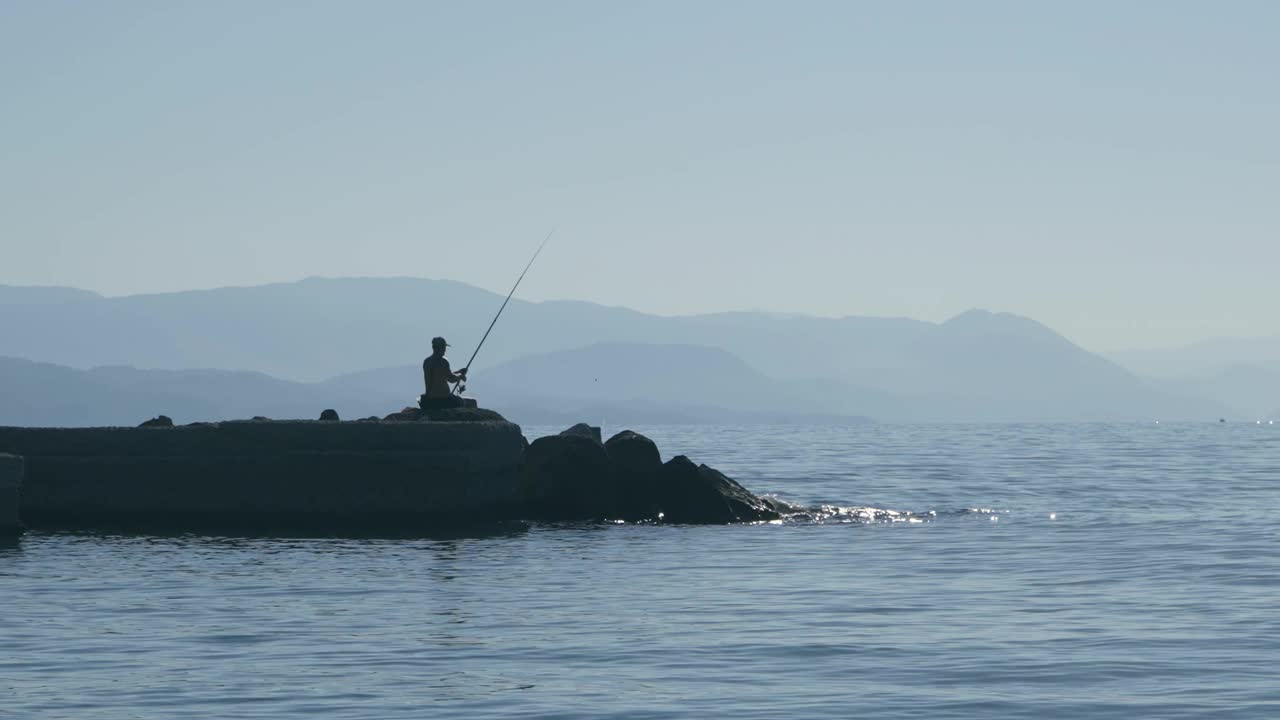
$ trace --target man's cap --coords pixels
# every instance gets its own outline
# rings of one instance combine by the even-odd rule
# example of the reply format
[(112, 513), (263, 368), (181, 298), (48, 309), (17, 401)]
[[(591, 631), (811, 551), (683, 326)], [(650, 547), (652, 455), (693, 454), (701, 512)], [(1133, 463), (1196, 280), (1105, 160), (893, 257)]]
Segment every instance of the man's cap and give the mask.
[(431, 343), (433, 347), (441, 346), (448, 347), (450, 346), (443, 337), (437, 336), (432, 339)]

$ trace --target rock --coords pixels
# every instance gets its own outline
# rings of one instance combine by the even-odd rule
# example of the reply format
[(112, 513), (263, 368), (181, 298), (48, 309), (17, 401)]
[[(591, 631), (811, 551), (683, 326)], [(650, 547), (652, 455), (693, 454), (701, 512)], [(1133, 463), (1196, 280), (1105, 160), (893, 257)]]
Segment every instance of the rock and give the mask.
[(780, 516), (787, 515), (792, 515), (806, 512), (808, 508), (785, 501), (773, 496), (758, 496), (758, 499), (770, 510)]
[(663, 466), (658, 448), (652, 440), (640, 434), (627, 430), (612, 436), (604, 445), (612, 464), (619, 495), (619, 511), (622, 517), (629, 520), (656, 519), (661, 508), (658, 501)]
[(662, 466), (657, 501), (662, 510), (664, 522), (708, 524), (719, 524), (777, 519), (780, 515), (770, 505), (718, 471), (705, 465), (696, 465), (684, 455), (673, 458)]
[(337, 422), (341, 420), (335, 409), (324, 409), (319, 418), (320, 421), (333, 422)]
[(460, 407), (456, 408), (447, 408), (423, 410), (419, 411), (419, 419), (426, 419), (438, 422), (505, 422), (506, 420), (502, 415), (492, 410), (480, 408)]
[(535, 439), (526, 450), (521, 480), (521, 498), (538, 518), (556, 520), (578, 520), (599, 519), (615, 515), (618, 502), (618, 494), (610, 458), (603, 445), (587, 434), (562, 434)]
[(591, 438), (598, 444), (603, 444), (602, 439), (601, 428), (583, 423), (579, 423), (561, 432), (561, 435), (576, 435)]
[(140, 424), (139, 427), (156, 428), (171, 428), (175, 425), (170, 417), (164, 415), (160, 415)]
[(522, 499), (538, 518), (554, 520), (584, 520), (620, 517), (629, 520), (660, 519), (671, 523), (718, 524), (776, 519), (790, 509), (785, 503), (755, 496), (730, 478), (705, 465), (697, 465), (682, 455), (663, 465), (658, 448), (651, 439), (629, 430), (616, 434), (605, 443), (597, 442), (599, 429), (581, 423), (555, 436), (539, 438), (527, 447), (522, 475)]
[(387, 415), (383, 419), (384, 421), (399, 422), (406, 422), (419, 420), (422, 413), (419, 409), (411, 407), (404, 407), (401, 411)]
[(629, 430), (625, 430), (611, 437), (604, 445), (616, 467), (629, 471), (645, 473), (658, 471), (662, 465), (659, 451), (655, 443), (647, 437)]
[(411, 407), (405, 407), (400, 411), (386, 416), (381, 420), (397, 422), (424, 421), (447, 422), (506, 422), (505, 418), (495, 411), (481, 408), (467, 407), (423, 409)]

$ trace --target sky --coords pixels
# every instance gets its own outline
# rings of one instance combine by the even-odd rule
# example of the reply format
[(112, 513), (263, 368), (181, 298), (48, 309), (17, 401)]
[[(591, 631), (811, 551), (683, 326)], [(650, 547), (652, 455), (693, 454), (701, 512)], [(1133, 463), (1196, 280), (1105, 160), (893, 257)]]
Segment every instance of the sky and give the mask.
[(42, 2), (0, 3), (0, 283), (75, 286), (115, 295), (291, 281), (310, 276), (411, 276), (454, 279), (505, 293), (547, 230), (559, 229), (519, 292), (526, 299), (581, 299), (667, 315), (752, 309), (825, 315), (904, 316), (939, 321), (976, 306), (1031, 316), (1095, 351), (1178, 345), (1208, 337), (1280, 334), (1280, 92), (1280, 2), (551, 2)]

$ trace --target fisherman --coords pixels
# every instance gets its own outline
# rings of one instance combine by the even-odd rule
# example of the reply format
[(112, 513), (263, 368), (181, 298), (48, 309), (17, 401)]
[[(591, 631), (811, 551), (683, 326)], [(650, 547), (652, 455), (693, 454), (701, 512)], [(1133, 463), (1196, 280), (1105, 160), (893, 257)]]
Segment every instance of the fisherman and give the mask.
[(457, 383), (466, 379), (467, 371), (466, 367), (454, 374), (449, 363), (444, 356), (448, 344), (443, 337), (434, 337), (432, 341), (432, 354), (424, 360), (423, 367), (425, 394), (420, 397), (420, 408), (425, 409), (458, 407), (462, 405), (462, 399), (453, 394), (448, 383)]

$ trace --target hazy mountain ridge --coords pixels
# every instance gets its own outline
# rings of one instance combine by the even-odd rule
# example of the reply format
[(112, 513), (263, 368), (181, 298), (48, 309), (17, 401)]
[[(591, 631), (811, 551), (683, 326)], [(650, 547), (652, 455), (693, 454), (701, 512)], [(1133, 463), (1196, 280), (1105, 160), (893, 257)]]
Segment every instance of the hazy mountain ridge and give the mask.
[(1280, 335), (1249, 338), (1215, 338), (1180, 347), (1107, 353), (1107, 357), (1136, 373), (1154, 378), (1156, 386), (1191, 397), (1219, 402), (1227, 406), (1229, 410), (1245, 418), (1275, 418), (1280, 400)]
[(1137, 373), (1162, 379), (1204, 378), (1230, 371), (1233, 368), (1252, 366), (1280, 373), (1280, 335), (1250, 338), (1215, 338), (1179, 347), (1123, 351), (1106, 353), (1106, 357)]
[[(743, 312), (669, 318), (577, 301), (527, 302), (513, 299), (479, 358), (474, 375), (477, 393), (517, 398), (524, 387), (529, 400), (566, 396), (578, 403), (635, 403), (658, 395), (662, 401), (755, 413), (760, 406), (731, 407), (729, 401), (755, 389), (771, 411), (855, 414), (887, 419), (954, 420), (1082, 420), (1204, 417), (1232, 412), (1222, 403), (1185, 397), (1176, 387), (1146, 381), (1103, 357), (1087, 352), (1038, 322), (1018, 315), (972, 310), (939, 324), (902, 318), (847, 317), (839, 319)], [(397, 368), (396, 397), (411, 398), (421, 381), (408, 371), (420, 362), (432, 335), (445, 335), (453, 344), (453, 364), (463, 365), (503, 297), (458, 282), (404, 278), (311, 279), (302, 282), (118, 298), (82, 297), (70, 303), (13, 287), (0, 292), (0, 353), (82, 368), (113, 364), (165, 368), (205, 367), (253, 370), (293, 381), (314, 383), (349, 374), (364, 375), (365, 393), (391, 392), (393, 383), (368, 374), (367, 368)], [(725, 355), (693, 381), (681, 384), (675, 367), (653, 373), (633, 372), (626, 382), (641, 388), (629, 396), (567, 386), (568, 380), (539, 368), (541, 382), (505, 382), (502, 377), (538, 370), (541, 356), (568, 352), (558, 362), (576, 362), (599, 375), (599, 367), (623, 368), (626, 352), (608, 359), (600, 348), (628, 346), (660, 363), (677, 348), (716, 348)]]
[(1197, 398), (1222, 402), (1243, 418), (1274, 418), (1280, 415), (1272, 411), (1280, 394), (1280, 372), (1255, 366), (1240, 365), (1229, 367), (1212, 374), (1183, 377), (1175, 380), (1154, 380), (1156, 386)]
[(723, 349), (689, 345), (657, 345), (626, 343), (599, 343), (587, 347), (523, 357), (492, 368), (477, 376), (470, 386), (481, 398), (495, 396), (509, 402), (522, 401), (529, 405), (549, 395), (585, 406), (598, 402), (618, 407), (643, 407), (650, 404), (665, 407), (711, 407), (748, 415), (849, 417), (869, 413), (871, 408), (885, 406), (895, 401), (892, 395), (861, 390), (835, 382), (807, 382), (770, 378)]
[(16, 286), (0, 285), (0, 305), (7, 304), (53, 304), (67, 302), (78, 302), (100, 300), (105, 299), (102, 295), (89, 291), (66, 287), (56, 286)]
[(248, 418), (255, 416), (315, 418), (324, 407), (343, 406), (350, 414), (386, 413), (388, 398), (331, 388), (319, 394), (309, 385), (282, 380), (254, 372), (211, 370), (140, 370), (129, 367), (107, 367), (79, 370), (57, 365), (0, 356), (0, 424), (43, 426), (133, 425), (163, 413), (180, 422)]
[[(0, 355), (25, 357), (83, 368), (112, 364), (178, 369), (193, 367), (248, 368), (289, 379), (317, 381), (340, 374), (399, 363), (421, 355), (431, 335), (446, 335), (455, 346), (455, 354), (473, 349), (503, 297), (457, 282), (406, 278), (310, 279), (295, 283), (112, 298), (67, 305), (0, 302)], [(513, 299), (480, 359), (480, 368), (529, 354), (569, 349), (599, 342), (669, 343), (723, 347), (771, 375), (783, 375), (792, 361), (782, 353), (805, 352), (804, 365), (812, 376), (840, 377), (850, 370), (896, 364), (897, 355), (880, 351), (937, 325), (916, 320), (871, 318), (779, 318), (747, 313), (676, 317), (663, 317), (576, 301), (529, 302)]]
[[(421, 368), (394, 368), (348, 375), (320, 383), (296, 383), (253, 372), (209, 370), (142, 370), (126, 367), (106, 367), (84, 370), (0, 356), (0, 425), (60, 426), (133, 425), (162, 413), (180, 423), (248, 418), (260, 415), (275, 418), (315, 419), (324, 408), (336, 408), (344, 419), (386, 415), (414, 402), (421, 389)], [(627, 423), (754, 423), (865, 422), (865, 418), (805, 411), (788, 412), (764, 406), (725, 408), (709, 404), (645, 398), (631, 400), (563, 397), (524, 391), (513, 394), (497, 390), (484, 397), (484, 404), (518, 422), (541, 423), (577, 422), (605, 417)], [(491, 386), (515, 386), (515, 378), (498, 374)]]

